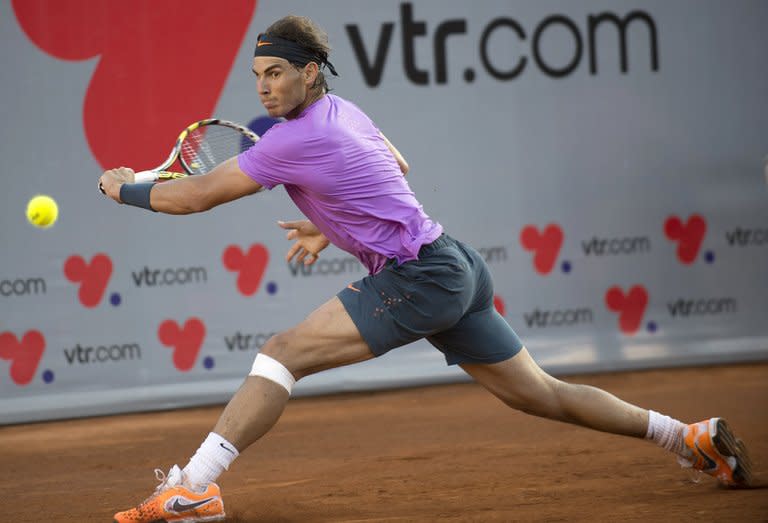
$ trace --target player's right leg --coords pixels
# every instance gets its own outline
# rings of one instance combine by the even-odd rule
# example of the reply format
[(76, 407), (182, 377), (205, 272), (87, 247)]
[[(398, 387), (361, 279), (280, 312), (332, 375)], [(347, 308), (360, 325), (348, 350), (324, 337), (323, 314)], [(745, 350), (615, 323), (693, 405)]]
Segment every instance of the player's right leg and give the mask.
[(135, 508), (116, 514), (114, 519), (116, 523), (197, 522), (220, 521), (224, 519), (224, 509), (219, 488), (214, 482), (241, 452), (271, 429), (282, 413), (289, 398), (293, 383), (304, 376), (324, 370), (366, 360), (374, 357), (338, 298), (334, 297), (316, 310), (296, 327), (273, 337), (263, 346), (255, 361), (250, 374), (227, 405), (213, 430), (184, 469), (174, 466), (166, 477), (157, 475), (161, 482), (154, 494)]
[(755, 481), (752, 463), (744, 443), (735, 436), (727, 422), (721, 418), (711, 418), (711, 419), (688, 425), (683, 429), (683, 436), (685, 449), (678, 460), (682, 466), (706, 473), (714, 477), (723, 485), (735, 487), (746, 487), (753, 486)]
[(682, 464), (713, 476), (724, 486), (750, 486), (753, 481), (751, 463), (744, 444), (736, 438), (724, 420), (717, 418), (689, 425), (660, 414), (630, 404), (601, 389), (585, 385), (567, 383), (550, 376), (537, 365), (524, 347), (517, 355), (504, 361), (493, 364), (461, 363), (462, 368), (476, 380), (509, 406), (530, 414), (615, 434), (651, 439), (664, 448), (676, 454)]
[(632, 405), (607, 392), (591, 386), (568, 383), (550, 376), (537, 365), (507, 322), (493, 308), (493, 286), (487, 266), (478, 252), (458, 242), (457, 246), (463, 251), (471, 265), (476, 284), (473, 302), (469, 311), (454, 326), (427, 338), (444, 353), (449, 364), (458, 363), (476, 380), (511, 407), (538, 416), (570, 423), (601, 431), (651, 440), (663, 448), (678, 455), (681, 461), (716, 478), (725, 485), (734, 486), (749, 485), (752, 481), (751, 466), (744, 444), (735, 438), (725, 422), (716, 418), (688, 426), (670, 417)]
[(574, 424), (605, 432), (637, 437), (645, 436), (649, 418), (648, 411), (627, 403), (604, 391), (591, 386), (567, 383), (550, 376), (539, 367), (524, 347), (518, 354), (504, 361), (492, 364), (461, 363), (462, 368), (476, 380), (506, 404), (511, 407), (533, 415)]

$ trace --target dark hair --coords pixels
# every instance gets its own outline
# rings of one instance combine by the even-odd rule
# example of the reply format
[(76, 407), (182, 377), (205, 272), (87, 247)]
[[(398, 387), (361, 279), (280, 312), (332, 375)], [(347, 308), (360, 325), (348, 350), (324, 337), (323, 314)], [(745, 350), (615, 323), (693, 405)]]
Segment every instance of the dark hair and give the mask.
[[(327, 33), (319, 26), (308, 17), (289, 15), (278, 20), (272, 24), (264, 32), (287, 40), (293, 41), (324, 60), (327, 60), (329, 53), (331, 49), (329, 43)], [(319, 71), (318, 76), (312, 88), (321, 87), (326, 92), (330, 90), (323, 72)], [(297, 67), (301, 67), (300, 64), (292, 64)], [(323, 65), (318, 62), (318, 66)]]

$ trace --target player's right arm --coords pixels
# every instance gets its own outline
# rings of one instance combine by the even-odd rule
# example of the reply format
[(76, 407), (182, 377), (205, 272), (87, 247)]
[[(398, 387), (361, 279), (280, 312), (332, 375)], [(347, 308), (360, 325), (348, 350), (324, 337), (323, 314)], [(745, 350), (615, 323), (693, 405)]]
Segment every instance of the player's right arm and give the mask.
[[(151, 189), (149, 200), (152, 210), (169, 214), (188, 214), (206, 211), (221, 204), (261, 191), (263, 187), (243, 172), (238, 165), (237, 157), (233, 157), (216, 167), (208, 174), (186, 177), (156, 184)], [(106, 194), (121, 204), (120, 193), (123, 184), (133, 182), (133, 170), (126, 168), (122, 168), (105, 171), (100, 180)]]

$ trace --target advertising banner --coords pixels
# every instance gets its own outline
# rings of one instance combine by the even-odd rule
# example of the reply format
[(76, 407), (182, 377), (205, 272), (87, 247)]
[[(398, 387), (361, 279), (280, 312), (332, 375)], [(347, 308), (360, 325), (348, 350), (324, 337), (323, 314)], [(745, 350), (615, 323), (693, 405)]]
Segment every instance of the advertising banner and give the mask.
[[(280, 187), (195, 215), (171, 216), (118, 205), (98, 193), (97, 180), (104, 169), (122, 166), (145, 170), (163, 162), (180, 130), (195, 120), (217, 117), (243, 123), (260, 134), (275, 123), (259, 103), (251, 62), (257, 35), (287, 13), (309, 16), (328, 32), (339, 77), (330, 79), (333, 92), (359, 105), (404, 155), (412, 168), (406, 179), (429, 215), (484, 255), (494, 277), (496, 306), (543, 368), (558, 373), (754, 360), (768, 358), (768, 195), (764, 162), (768, 154), (768, 71), (766, 67), (768, 3), (760, 1), (499, 1), (467, 2), (310, 0), (184, 0), (104, 2), (1, 0), (0, 7), (3, 119), (0, 141), (3, 186), (0, 219), (0, 424), (225, 402), (243, 380), (261, 346), (276, 332), (289, 328), (366, 271), (352, 255), (331, 246), (311, 268), (285, 262), (290, 243), (275, 222), (303, 217)], [(426, 342), (417, 342), (372, 361), (311, 376), (297, 383), (295, 395), (405, 386), (468, 379)], [(55, 226), (40, 230), (27, 223), (24, 208), (36, 193), (55, 198), (60, 214)]]

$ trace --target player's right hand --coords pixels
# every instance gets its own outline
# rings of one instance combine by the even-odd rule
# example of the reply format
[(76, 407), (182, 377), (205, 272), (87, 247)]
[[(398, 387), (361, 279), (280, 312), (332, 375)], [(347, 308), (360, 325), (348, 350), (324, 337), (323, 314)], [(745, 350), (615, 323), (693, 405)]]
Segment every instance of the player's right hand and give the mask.
[(120, 186), (125, 183), (134, 183), (134, 172), (132, 169), (124, 167), (119, 167), (119, 168), (107, 170), (102, 175), (99, 180), (99, 188), (101, 192), (119, 203), (122, 203), (119, 196), (120, 190)]

